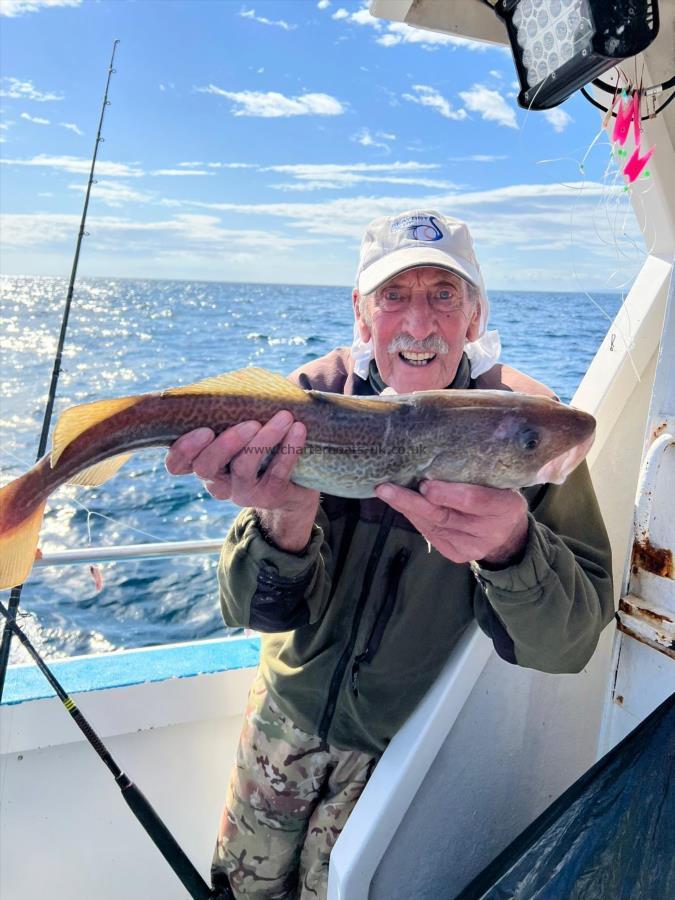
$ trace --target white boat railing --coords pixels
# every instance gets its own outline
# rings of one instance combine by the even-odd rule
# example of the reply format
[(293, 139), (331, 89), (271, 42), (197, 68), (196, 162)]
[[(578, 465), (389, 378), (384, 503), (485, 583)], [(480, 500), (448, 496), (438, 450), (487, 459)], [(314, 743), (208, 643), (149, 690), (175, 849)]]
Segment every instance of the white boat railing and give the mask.
[(143, 543), (115, 546), (101, 546), (44, 553), (34, 563), (34, 567), (44, 567), (140, 559), (158, 558), (189, 555), (214, 554), (220, 553), (224, 538), (220, 538), (184, 541)]

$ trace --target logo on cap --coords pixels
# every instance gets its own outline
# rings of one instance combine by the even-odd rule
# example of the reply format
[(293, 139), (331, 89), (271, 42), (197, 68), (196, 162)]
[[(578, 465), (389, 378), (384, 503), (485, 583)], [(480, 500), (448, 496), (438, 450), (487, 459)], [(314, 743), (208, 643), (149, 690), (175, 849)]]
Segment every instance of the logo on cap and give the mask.
[(414, 216), (405, 216), (393, 221), (390, 227), (390, 232), (399, 232), (404, 231), (407, 238), (413, 240), (428, 242), (438, 241), (442, 239), (443, 235), (437, 224), (433, 216), (416, 215)]

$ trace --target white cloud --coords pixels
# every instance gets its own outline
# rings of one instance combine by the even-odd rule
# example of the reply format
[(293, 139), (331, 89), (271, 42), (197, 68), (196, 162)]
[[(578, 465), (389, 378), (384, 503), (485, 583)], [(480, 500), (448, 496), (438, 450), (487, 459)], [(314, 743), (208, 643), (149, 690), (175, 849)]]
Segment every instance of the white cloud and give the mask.
[(327, 181), (285, 183), (270, 185), (274, 189), (286, 191), (298, 191), (305, 192), (317, 190), (344, 190), (357, 184), (372, 183), (413, 186), (423, 187), (438, 190), (449, 190), (459, 187), (456, 183), (444, 180), (427, 178), (411, 177), (400, 177), (384, 175), (378, 176), (346, 174), (335, 181)]
[[(152, 201), (156, 195), (140, 192), (121, 182), (109, 181), (97, 181), (92, 187), (92, 195), (95, 200), (103, 202), (111, 207), (120, 207), (129, 202), (147, 203)], [(87, 185), (77, 184), (69, 184), (68, 189), (84, 192)]]
[(43, 118), (37, 117), (33, 117), (27, 113), (20, 113), (20, 118), (31, 122), (35, 124), (44, 125), (51, 125), (50, 120)]
[(64, 96), (49, 92), (43, 92), (36, 89), (33, 85), (31, 81), (22, 81), (13, 77), (5, 76), (1, 79), (4, 87), (0, 88), (0, 96), (14, 99), (31, 100), (40, 102), (57, 101), (63, 100)]
[(46, 8), (61, 7), (77, 7), (81, 5), (82, 0), (3, 0), (0, 3), (0, 15), (4, 15), (8, 17), (13, 17), (21, 15), (28, 12), (36, 12)]
[[(316, 239), (304, 235), (299, 237), (252, 229), (223, 227), (219, 216), (208, 214), (181, 213), (164, 220), (141, 222), (118, 216), (90, 216), (88, 226), (98, 245), (98, 249), (128, 254), (131, 247), (135, 253), (167, 255), (173, 256), (177, 248), (182, 250), (191, 249), (209, 256), (229, 254), (231, 248), (247, 250), (264, 244), (276, 252), (287, 253), (294, 248), (316, 243)], [(7, 246), (30, 247), (70, 242), (79, 222), (79, 215), (37, 213), (33, 214), (0, 214), (0, 227)]]
[(485, 43), (471, 40), (454, 35), (415, 28), (400, 22), (392, 22), (387, 27), (387, 33), (376, 38), (376, 42), (382, 46), (387, 47), (397, 46), (403, 44), (419, 44), (424, 50), (435, 50), (441, 46), (462, 47), (475, 51), (482, 52), (486, 51), (490, 45)]
[(320, 0), (317, 4), (317, 8), (321, 10), (328, 8), (331, 4), (330, 0)]
[[(184, 209), (141, 223), (128, 217), (92, 215), (90, 252), (109, 273), (111, 266), (120, 265), (119, 273), (166, 276), (168, 271), (204, 277), (206, 271), (215, 278), (232, 277), (245, 281), (258, 274), (254, 259), (247, 258), (240, 269), (222, 268), (239, 254), (250, 253), (250, 247), (264, 244), (270, 250), (272, 269), (289, 281), (315, 281), (328, 263), (320, 251), (328, 248), (342, 259), (323, 283), (349, 283), (363, 229), (374, 216), (396, 214), (407, 208), (423, 207), (443, 209), (470, 223), (488, 286), (575, 289), (574, 269), (585, 278), (584, 286), (606, 282), (596, 274), (616, 269), (616, 246), (605, 239), (598, 241), (599, 223), (605, 220), (607, 209), (630, 208), (630, 199), (620, 185), (610, 189), (601, 183), (518, 184), (482, 191), (439, 190), (398, 192), (393, 197), (376, 190), (354, 197), (321, 198), (313, 202), (283, 197), (279, 202), (255, 204), (173, 201)], [(3, 235), (22, 261), (53, 252), (67, 253), (80, 217), (38, 212), (5, 216), (0, 225)], [(535, 259), (543, 274), (532, 274), (522, 260)], [(353, 169), (369, 175), (375, 164), (357, 164)], [(621, 240), (624, 217), (622, 213), (615, 237)], [(266, 232), (258, 231), (260, 218), (267, 220)], [(639, 243), (640, 235), (634, 228), (629, 237)], [(316, 244), (316, 253), (307, 254), (305, 247)], [(198, 256), (205, 264), (189, 268)]]
[(227, 163), (217, 162), (210, 162), (206, 164), (210, 168), (242, 169), (247, 169), (258, 168), (257, 164), (238, 162), (231, 162)]
[(417, 93), (413, 94), (402, 94), (403, 98), (409, 101), (434, 109), (445, 118), (457, 120), (462, 120), (468, 118), (465, 109), (453, 110), (451, 104), (436, 90), (430, 86), (422, 85), (413, 85), (411, 89)]
[(212, 176), (216, 173), (196, 169), (176, 168), (171, 168), (169, 169), (162, 169), (151, 171), (149, 175), (156, 176)]
[(509, 157), (505, 155), (477, 154), (472, 154), (472, 155), (457, 157), (449, 157), (447, 161), (454, 162), (491, 162), (504, 160)]
[(50, 214), (8, 214), (0, 214), (0, 231), (3, 237), (3, 243), (8, 247), (20, 247), (46, 245), (57, 242), (70, 240), (79, 223), (80, 215)]
[(382, 149), (386, 152), (390, 152), (390, 147), (384, 141), (390, 141), (395, 139), (396, 136), (381, 132), (377, 132), (377, 137), (381, 137), (380, 141), (376, 140), (371, 133), (369, 129), (364, 127), (358, 132), (351, 136), (351, 140), (356, 142), (365, 147), (372, 147)]
[[(45, 154), (41, 154), (30, 159), (20, 159), (0, 158), (0, 164), (49, 168), (79, 174), (89, 174), (91, 167), (91, 160), (72, 156), (52, 156)], [(111, 162), (100, 159), (97, 163), (97, 174), (115, 177), (138, 177), (145, 174), (139, 167), (124, 164)]]
[(238, 92), (226, 91), (213, 85), (203, 88), (195, 88), (198, 92), (214, 94), (231, 100), (236, 104), (234, 116), (245, 116), (271, 118), (305, 115), (338, 115), (345, 112), (345, 108), (340, 101), (329, 95), (321, 93), (307, 93), (294, 97), (289, 97), (277, 92), (242, 91)]
[(381, 20), (371, 15), (368, 6), (366, 5), (351, 15), (348, 21), (361, 25), (369, 25), (373, 27), (377, 30), (382, 30), (382, 24)]
[(83, 136), (84, 132), (75, 124), (71, 123), (62, 122), (58, 124), (62, 127), (72, 131), (79, 136)]
[(543, 115), (552, 126), (557, 133), (563, 132), (568, 125), (572, 123), (573, 119), (567, 112), (558, 107), (552, 109), (544, 110)]
[(484, 120), (496, 122), (500, 125), (516, 129), (518, 128), (515, 111), (505, 100), (499, 92), (488, 88), (483, 85), (476, 84), (469, 91), (460, 91), (459, 94), (468, 110), (479, 113)]
[(292, 175), (295, 178), (303, 180), (333, 180), (347, 173), (385, 173), (416, 172), (434, 170), (440, 167), (438, 163), (420, 163), (412, 161), (408, 162), (336, 164), (282, 164), (265, 167), (262, 171), (269, 171)]
[[(484, 243), (506, 246), (512, 241), (532, 252), (540, 244), (555, 240), (569, 243), (571, 214), (576, 227), (589, 236), (597, 226), (596, 217), (605, 214), (598, 210), (598, 198), (613, 202), (624, 196), (621, 187), (612, 189), (600, 183), (579, 182), (568, 184), (536, 184), (510, 185), (483, 191), (451, 191), (426, 195), (341, 197), (330, 201), (322, 200), (314, 203), (288, 202), (252, 204), (199, 202), (188, 204), (199, 208), (257, 216), (272, 216), (287, 220), (304, 234), (322, 234), (359, 240), (365, 224), (375, 216), (395, 214), (406, 208), (445, 208), (453, 210), (453, 214), (469, 222), (473, 233)], [(358, 164), (354, 166), (277, 166), (269, 168), (279, 170), (295, 170), (307, 179), (320, 171), (322, 177), (328, 178), (330, 167), (338, 173), (345, 170), (370, 174), (373, 170), (386, 171), (387, 164)], [(391, 169), (397, 166), (411, 170), (438, 166), (411, 163), (393, 164)]]
[(349, 12), (346, 8), (340, 8), (332, 15), (332, 19), (339, 21), (343, 20), (358, 25), (369, 25), (379, 31), (381, 31), (383, 26), (381, 20), (371, 15), (369, 9), (368, 4), (353, 12)]
[(265, 25), (279, 27), (287, 31), (293, 30), (298, 26), (290, 24), (284, 20), (271, 20), (261, 16), (257, 16), (254, 9), (244, 10), (240, 12), (240, 17), (251, 19)]
[(439, 168), (439, 164), (410, 162), (392, 162), (386, 163), (326, 164), (296, 164), (269, 166), (261, 170), (290, 175), (294, 178), (294, 182), (271, 185), (276, 190), (305, 192), (319, 190), (331, 190), (346, 189), (355, 185), (365, 183), (381, 183), (401, 185), (412, 185), (443, 190), (448, 190), (458, 186), (453, 183), (434, 177), (428, 177), (431, 171)]
[(204, 165), (204, 163), (199, 161), (186, 161), (184, 162), (179, 162), (178, 165), (179, 167), (192, 168), (198, 168)]

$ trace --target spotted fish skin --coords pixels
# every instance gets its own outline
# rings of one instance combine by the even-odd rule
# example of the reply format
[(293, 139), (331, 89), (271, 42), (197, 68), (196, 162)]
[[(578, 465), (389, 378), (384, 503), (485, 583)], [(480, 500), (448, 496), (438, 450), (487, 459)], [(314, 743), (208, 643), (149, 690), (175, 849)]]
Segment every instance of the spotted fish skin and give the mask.
[[(203, 426), (218, 434), (241, 422), (253, 420), (265, 423), (283, 408), (306, 426), (308, 439), (291, 477), (295, 483), (341, 497), (371, 498), (377, 485), (387, 481), (413, 487), (426, 477), (503, 488), (521, 488), (544, 480), (561, 481), (583, 457), (592, 440), (595, 424), (593, 417), (547, 398), (498, 391), (452, 390), (374, 397), (355, 397), (300, 389), (281, 376), (259, 369), (249, 368), (164, 392), (99, 401), (67, 409), (56, 424), (51, 452), (24, 475), (0, 489), (0, 589), (21, 583), (31, 569), (47, 497), (65, 482), (96, 486), (114, 475), (131, 453), (145, 448), (170, 446), (179, 436)], [(268, 463), (273, 448), (261, 448), (261, 469)]]

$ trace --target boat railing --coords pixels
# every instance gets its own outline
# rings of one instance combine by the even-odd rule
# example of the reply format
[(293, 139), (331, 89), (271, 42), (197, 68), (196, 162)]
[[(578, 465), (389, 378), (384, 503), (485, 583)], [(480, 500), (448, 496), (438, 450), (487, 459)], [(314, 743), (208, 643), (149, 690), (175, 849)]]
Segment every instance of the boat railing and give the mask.
[(95, 563), (192, 555), (219, 554), (224, 540), (224, 537), (196, 540), (156, 542), (111, 546), (99, 546), (42, 553), (35, 563), (35, 567), (45, 567)]

